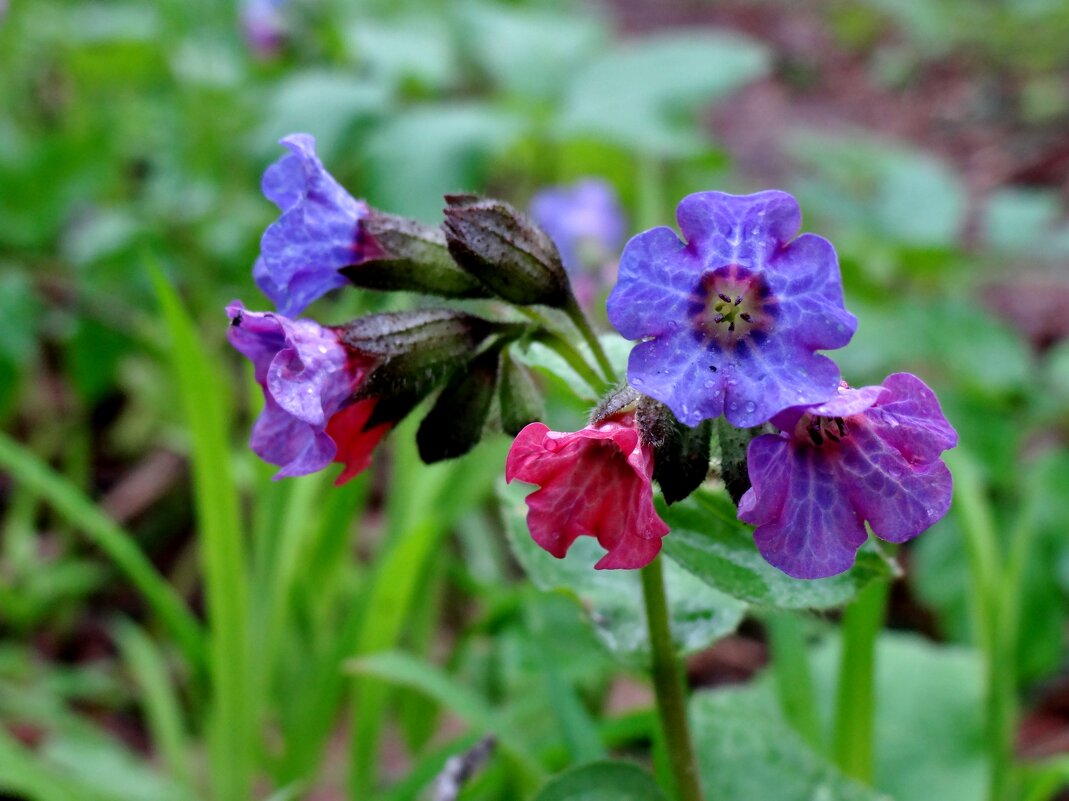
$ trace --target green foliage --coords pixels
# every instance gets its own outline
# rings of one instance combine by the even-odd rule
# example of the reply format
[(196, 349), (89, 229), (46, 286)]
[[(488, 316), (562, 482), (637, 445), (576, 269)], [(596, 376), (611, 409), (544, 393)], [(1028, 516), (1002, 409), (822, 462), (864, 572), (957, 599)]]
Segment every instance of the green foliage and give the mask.
[(753, 543), (752, 529), (737, 520), (734, 504), (724, 495), (700, 490), (687, 499), (671, 506), (659, 506), (658, 511), (671, 528), (671, 534), (663, 540), (665, 553), (707, 586), (756, 606), (789, 609), (824, 609), (844, 605), (867, 583), (891, 576), (891, 567), (886, 558), (867, 546), (859, 553), (857, 564), (847, 572), (831, 578), (808, 581), (794, 580), (772, 567), (761, 557)]
[(665, 801), (665, 795), (649, 774), (631, 763), (606, 761), (587, 764), (567, 771), (549, 781), (531, 801)]
[[(572, 594), (588, 609), (591, 622), (604, 645), (626, 663), (644, 665), (649, 648), (639, 576), (633, 571), (596, 571), (591, 568), (602, 551), (592, 538), (578, 538), (564, 559), (557, 559), (535, 545), (527, 530), (524, 498), (532, 488), (521, 482), (510, 486), (498, 485), (507, 536), (514, 554), (534, 583), (543, 590), (562, 590)], [(699, 650), (735, 630), (742, 618), (746, 605), (702, 582), (670, 562), (666, 566), (670, 616), (676, 648), (687, 653)]]

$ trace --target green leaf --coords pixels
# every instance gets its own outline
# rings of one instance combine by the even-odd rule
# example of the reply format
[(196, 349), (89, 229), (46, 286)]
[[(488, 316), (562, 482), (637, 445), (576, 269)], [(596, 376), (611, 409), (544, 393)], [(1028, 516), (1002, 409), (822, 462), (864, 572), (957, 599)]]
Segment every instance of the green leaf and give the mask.
[[(698, 744), (697, 755), (702, 783), (708, 797), (744, 801), (813, 801), (818, 798), (833, 801), (891, 801), (840, 773), (838, 769), (812, 751), (799, 734), (784, 721), (770, 685), (763, 682), (749, 687), (698, 693), (689, 703), (693, 739)], [(967, 798), (980, 796), (945, 796), (949, 798)]]
[(866, 546), (859, 553), (857, 563), (852, 569), (838, 576), (816, 580), (794, 579), (768, 564), (755, 547), (751, 528), (737, 520), (735, 507), (725, 495), (699, 490), (687, 499), (670, 507), (659, 507), (660, 514), (672, 531), (664, 540), (665, 554), (709, 586), (751, 604), (770, 607), (823, 609), (839, 606), (851, 600), (861, 588), (874, 579), (890, 576), (891, 570), (885, 559)]
[(833, 138), (824, 133), (802, 132), (789, 145), (793, 155), (813, 173), (812, 178), (801, 194), (813, 204), (803, 203), (804, 208), (822, 208), (829, 215), (857, 229), (870, 231), (897, 243), (920, 247), (952, 247), (957, 244), (966, 211), (966, 192), (960, 179), (944, 162), (925, 152), (891, 144), (878, 138), (859, 135)]
[(67, 479), (13, 440), (0, 432), (0, 465), (18, 482), (37, 494), (53, 507), (58, 514), (78, 530), (82, 531), (91, 542), (108, 556), (138, 590), (182, 651), (191, 669), (199, 672), (206, 660), (203, 632), (200, 625), (181, 597), (134, 543), (134, 538), (111, 520)]
[(440, 90), (455, 82), (458, 71), (458, 60), (448, 39), (434, 21), (425, 15), (406, 17), (388, 23), (369, 19), (363, 14), (360, 19), (350, 24), (345, 32), (348, 48), (366, 73), (394, 87), (400, 87), (410, 81), (429, 88)]
[(430, 104), (413, 107), (393, 115), (370, 134), (364, 150), (370, 183), (367, 195), (374, 205), (392, 213), (415, 217), (429, 223), (435, 223), (440, 219), (444, 193), (477, 189), (484, 183), (491, 158), (502, 154), (517, 141), (524, 127), (521, 119), (494, 106), (478, 103), (452, 104)]
[[(499, 492), (507, 535), (514, 554), (535, 585), (544, 590), (564, 589), (575, 595), (584, 606), (601, 641), (616, 655), (629, 663), (644, 665), (649, 650), (640, 579), (637, 571), (615, 570), (595, 570), (593, 565), (604, 552), (593, 537), (578, 537), (565, 559), (557, 559), (534, 543), (527, 529), (525, 497), (533, 488), (519, 481), (508, 487), (501, 482)], [(733, 632), (741, 621), (745, 605), (692, 576), (669, 561), (665, 566), (671, 624), (676, 646), (682, 652), (694, 652)]]
[(649, 773), (632, 763), (617, 761), (599, 761), (580, 766), (564, 772), (552, 779), (544, 785), (532, 801), (667, 801), (667, 798)]
[(397, 651), (389, 651), (372, 654), (346, 663), (347, 671), (361, 675), (373, 677), (394, 685), (412, 688), (427, 695), (465, 721), (481, 733), (491, 733), (508, 753), (532, 775), (540, 775), (541, 769), (530, 755), (533, 749), (485, 700), (436, 667), (409, 654)]
[(686, 156), (702, 151), (705, 145), (696, 119), (697, 111), (766, 73), (770, 65), (767, 48), (741, 35), (716, 31), (702, 33), (678, 32), (650, 35), (634, 43), (620, 44), (577, 72), (558, 122), (559, 132), (568, 137), (595, 135), (637, 151), (660, 156)]
[(205, 351), (192, 321), (177, 294), (155, 263), (148, 264), (169, 338), (176, 388), (191, 432), (194, 503), (198, 526), (198, 542), (210, 630), (209, 650), (213, 711), (209, 737), (214, 790), (223, 798), (242, 798), (248, 794), (253, 773), (254, 714), (251, 702), (248, 579), (245, 559), (239, 499), (230, 458), (229, 435), (232, 425), (227, 383), (217, 362)]
[(283, 155), (283, 150), (276, 144), (281, 137), (298, 132), (307, 132), (317, 137), (317, 154), (330, 171), (342, 155), (342, 146), (347, 129), (357, 121), (370, 119), (383, 113), (389, 105), (389, 93), (385, 86), (346, 73), (317, 70), (296, 73), (277, 83), (267, 100), (263, 126), (256, 132), (253, 142), (254, 149), (273, 160)]
[(548, 99), (559, 95), (565, 89), (567, 80), (592, 53), (602, 48), (607, 37), (603, 24), (596, 19), (527, 7), (506, 6), (486, 3), (464, 5), (460, 12), (465, 52), (471, 54), (489, 77), (510, 92), (537, 99)]
[[(983, 798), (987, 773), (983, 733), (984, 685), (982, 664), (976, 653), (966, 648), (937, 646), (911, 635), (884, 634), (876, 644), (875, 786), (897, 799), (916, 801)], [(839, 643), (831, 640), (813, 654), (814, 679), (818, 696), (823, 696), (825, 707), (830, 708), (834, 690), (832, 686), (838, 660)]]

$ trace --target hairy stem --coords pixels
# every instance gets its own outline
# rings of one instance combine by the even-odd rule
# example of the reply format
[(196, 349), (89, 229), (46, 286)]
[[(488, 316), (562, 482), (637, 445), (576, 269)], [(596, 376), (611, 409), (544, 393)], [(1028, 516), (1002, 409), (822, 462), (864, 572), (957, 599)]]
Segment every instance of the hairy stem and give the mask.
[(661, 558), (659, 557), (641, 570), (642, 584), (651, 650), (651, 668), (658, 712), (671, 768), (676, 784), (680, 801), (703, 801), (686, 711), (686, 691), (671, 635)]

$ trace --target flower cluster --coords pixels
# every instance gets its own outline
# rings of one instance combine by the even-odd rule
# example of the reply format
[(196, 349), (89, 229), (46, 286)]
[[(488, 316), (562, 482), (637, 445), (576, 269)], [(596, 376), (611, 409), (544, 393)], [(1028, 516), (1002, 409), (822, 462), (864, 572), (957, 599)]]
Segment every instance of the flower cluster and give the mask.
[[(640, 341), (631, 351), (627, 369), (630, 386), (664, 411), (648, 416), (629, 440), (596, 449), (586, 443), (605, 439), (602, 422), (569, 436), (533, 427), (514, 444), (508, 475), (542, 485), (529, 499), (529, 526), (537, 542), (559, 557), (579, 533), (595, 536), (610, 551), (597, 567), (642, 567), (655, 557), (665, 530), (652, 505), (651, 480), (658, 480), (669, 502), (690, 493), (704, 479), (708, 466), (708, 421), (722, 416), (729, 426), (745, 431), (762, 425), (779, 431), (752, 438), (745, 453), (747, 491), (739, 499), (739, 519), (754, 525), (757, 548), (772, 565), (797, 578), (819, 578), (847, 571), (867, 536), (866, 522), (877, 537), (893, 542), (906, 542), (945, 515), (951, 499), (951, 476), (939, 456), (957, 440), (932, 391), (914, 375), (894, 374), (877, 387), (848, 388), (832, 360), (817, 352), (846, 346), (856, 329), (856, 318), (845, 309), (837, 256), (831, 243), (815, 234), (798, 234), (802, 216), (794, 198), (779, 190), (744, 196), (705, 191), (685, 197), (678, 207), (678, 222), (684, 241), (666, 226), (641, 233), (628, 242), (621, 257), (619, 279), (608, 300), (608, 318), (623, 336)], [(625, 458), (634, 446), (643, 457), (623, 482)]]
[(376, 444), (397, 422), (433, 396), (415, 439), (423, 460), (431, 462), (468, 453), (489, 426), (517, 435), (506, 463), (505, 477), (539, 486), (527, 497), (529, 530), (540, 547), (561, 558), (580, 535), (594, 537), (606, 550), (597, 568), (639, 568), (654, 560), (669, 529), (654, 507), (654, 482), (668, 504), (683, 499), (705, 481), (710, 467), (713, 420), (719, 419), (721, 474), (766, 561), (799, 579), (830, 576), (848, 569), (869, 532), (896, 544), (912, 538), (941, 518), (949, 509), (952, 480), (940, 457), (958, 439), (930, 389), (914, 375), (892, 374), (881, 385), (850, 389), (825, 351), (846, 346), (858, 326), (845, 307), (837, 254), (827, 239), (801, 231), (799, 204), (786, 192), (766, 191), (744, 197), (705, 191), (683, 198), (676, 213), (682, 238), (665, 226), (640, 233), (627, 243), (619, 260), (619, 278), (607, 301), (608, 319), (625, 338), (638, 341), (628, 358), (627, 383), (609, 392), (581, 431), (555, 432), (540, 422), (535, 388), (511, 345), (537, 339), (556, 347), (573, 366), (584, 358), (542, 314), (526, 310), (527, 322), (485, 319), (454, 307), (372, 314), (336, 327), (297, 317), (323, 294), (347, 285), (380, 291), (407, 291), (459, 299), (486, 298), (517, 307), (546, 306), (563, 312), (597, 355), (600, 348), (574, 293), (585, 265), (608, 264), (623, 235), (623, 217), (607, 185), (589, 181), (537, 195), (531, 206), (544, 231), (505, 202), (471, 195), (447, 195), (439, 228), (383, 213), (350, 195), (321, 165), (312, 137), (298, 133), (281, 141), (289, 152), (264, 172), (263, 192), (281, 211), (263, 235), (253, 278), (279, 311), (250, 312), (237, 300), (228, 307), (230, 343), (251, 361), (266, 404), (252, 430), (251, 447), (262, 459), (279, 466), (277, 477), (304, 475), (341, 462), (340, 483), (366, 469)]

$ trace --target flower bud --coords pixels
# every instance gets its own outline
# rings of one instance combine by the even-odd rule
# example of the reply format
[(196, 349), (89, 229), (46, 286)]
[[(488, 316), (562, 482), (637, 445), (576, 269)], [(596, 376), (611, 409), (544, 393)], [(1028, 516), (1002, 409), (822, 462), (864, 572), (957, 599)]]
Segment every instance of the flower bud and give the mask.
[(524, 305), (538, 304), (561, 308), (573, 302), (569, 283), (556, 247), (548, 235), (535, 226), (526, 216), (505, 202), (471, 195), (447, 195), (443, 228), (450, 253), (458, 265), (473, 276), (496, 296), (513, 304)]
[(420, 425), (416, 437), (420, 458), (428, 464), (460, 456), (470, 451), (481, 439), (491, 407), (497, 385), (501, 355), (500, 347), (492, 346), (472, 360), (464, 367), (455, 372)]

